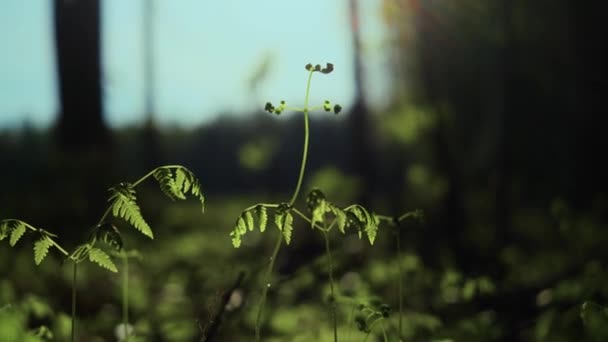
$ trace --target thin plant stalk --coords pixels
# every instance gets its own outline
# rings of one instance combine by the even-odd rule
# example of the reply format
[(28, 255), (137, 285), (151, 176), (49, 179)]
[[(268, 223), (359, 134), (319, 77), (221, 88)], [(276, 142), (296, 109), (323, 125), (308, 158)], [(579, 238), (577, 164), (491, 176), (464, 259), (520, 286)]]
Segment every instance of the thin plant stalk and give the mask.
[(129, 266), (127, 253), (123, 252), (123, 270), (124, 268), (123, 275), (123, 303), (122, 307), (124, 336), (125, 336), (125, 341), (129, 340), (128, 324), (129, 320), (128, 314), (129, 314)]
[(77, 262), (75, 261), (74, 260), (73, 267), (72, 291), (72, 295), (71, 320), (71, 342), (75, 342), (75, 336), (76, 314), (76, 297), (77, 275)]
[(375, 326), (376, 326), (379, 322), (382, 330), (384, 342), (388, 342), (388, 337), (385, 330), (384, 325), (382, 321), (384, 320), (383, 318), (379, 318), (372, 322), (370, 326), (369, 327), (369, 332), (368, 332), (363, 340), (363, 342), (366, 342), (368, 338), (371, 334)]
[(337, 323), (336, 311), (335, 298), (334, 286), (333, 271), (333, 266), (328, 235), (326, 231), (323, 231), (323, 235), (325, 242), (326, 252), (328, 260), (328, 270), (330, 286), (330, 313), (333, 327), (334, 337), (334, 342), (338, 342)]
[[(308, 116), (309, 108), (309, 102), (310, 86), (313, 72), (310, 71), (307, 83), (305, 98), (304, 109), (303, 107), (305, 132), (304, 133), (304, 143), (301, 163), (299, 175), (295, 190), (289, 202), (289, 207), (293, 206), (299, 194), (304, 176), (308, 154), (309, 142), (309, 120)], [(278, 255), (282, 242), (283, 237), (280, 233), (275, 245), (265, 277), (264, 285), (262, 291), (262, 295), (259, 302), (255, 330), (255, 342), (260, 342), (261, 323), (262, 315), (266, 300), (269, 288), (271, 284), (271, 278), (275, 261)]]
[(265, 277), (265, 282), (262, 290), (262, 294), (259, 302), (257, 315), (256, 319), (255, 336), (255, 341), (259, 342), (261, 337), (260, 330), (261, 332), (261, 322), (263, 311), (265, 304), (269, 288), (271, 287), (271, 278), (274, 265), (276, 259), (281, 246), (283, 240), (283, 236), (279, 233), (277, 241), (275, 245)]
[(401, 341), (402, 331), (402, 324), (403, 302), (403, 274), (402, 263), (401, 240), (401, 224), (398, 223), (396, 227), (397, 231), (397, 249), (398, 271), (398, 287), (399, 307), (398, 330), (398, 335), (399, 341)]

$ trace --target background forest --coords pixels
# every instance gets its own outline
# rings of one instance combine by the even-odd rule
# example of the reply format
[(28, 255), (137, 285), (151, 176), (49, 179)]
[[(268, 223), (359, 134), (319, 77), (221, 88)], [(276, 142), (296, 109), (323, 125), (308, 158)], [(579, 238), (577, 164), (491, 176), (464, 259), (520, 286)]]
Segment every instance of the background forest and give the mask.
[[(392, 341), (398, 341), (398, 307), (402, 302), (401, 339), (407, 341), (603, 341), (608, 340), (608, 224), (607, 169), (604, 160), (604, 120), (607, 47), (599, 3), (568, 0), (449, 0), (348, 0), (343, 5), (350, 40), (348, 65), (335, 64), (335, 72), (321, 77), (327, 85), (337, 73), (352, 75), (352, 100), (334, 98), (345, 107), (339, 116), (321, 112), (311, 115), (311, 146), (304, 191), (319, 187), (336, 203), (361, 203), (389, 216), (421, 208), (425, 219), (405, 222), (400, 233), (381, 229), (373, 247), (353, 234), (331, 234), (337, 292), (354, 300), (375, 298), (391, 307), (385, 326)], [(56, 63), (59, 110), (50, 127), (40, 128), (25, 121), (20, 127), (0, 126), (0, 218), (19, 218), (58, 234), (61, 241), (72, 248), (82, 240), (106, 206), (107, 188), (119, 182), (136, 179), (160, 164), (182, 164), (198, 175), (208, 203), (202, 216), (198, 202), (167, 202), (155, 186), (141, 188), (138, 201), (156, 236), (150, 241), (126, 230), (124, 240), (143, 257), (130, 261), (130, 318), (138, 339), (145, 341), (253, 341), (255, 311), (273, 239), (257, 233), (247, 237), (239, 249), (232, 248), (229, 235), (242, 209), (259, 201), (271, 201), (288, 196), (297, 178), (302, 145), (302, 116), (264, 113), (264, 102), (281, 100), (282, 93), (250, 102), (249, 112), (222, 114), (204, 124), (184, 126), (165, 124), (156, 119), (155, 99), (159, 96), (155, 69), (154, 28), (152, 0), (143, 3), (144, 121), (114, 128), (105, 120), (100, 15), (103, 0), (54, 1), (51, 13)], [(265, 311), (264, 341), (332, 341), (326, 299), (329, 289), (323, 242), (304, 222), (295, 222), (292, 244), (280, 251)], [(0, 243), (0, 342), (21, 330), (47, 326), (59, 342), (69, 339), (71, 268), (61, 262), (62, 256), (54, 253), (38, 267), (33, 264), (31, 243), (21, 242), (14, 248)], [(120, 318), (120, 277), (91, 264), (80, 268), (77, 341), (115, 341)], [(365, 336), (351, 319), (357, 307), (339, 302), (340, 341), (362, 341)], [(382, 102), (370, 101), (368, 93), (378, 86), (368, 55), (380, 51), (385, 56), (379, 68), (389, 76)], [(251, 93), (257, 93), (277, 61), (261, 59), (247, 77)], [(378, 17), (384, 25), (385, 39), (371, 43), (365, 40), (365, 17)], [(304, 65), (335, 61), (310, 59), (305, 55), (296, 63), (305, 77)], [(382, 331), (374, 329), (367, 341), (383, 341)], [(229, 74), (235, 65), (217, 66)], [(401, 299), (396, 289), (400, 280), (404, 286)], [(300, 78), (291, 81), (305, 88)], [(227, 305), (222, 296), (233, 295)]]

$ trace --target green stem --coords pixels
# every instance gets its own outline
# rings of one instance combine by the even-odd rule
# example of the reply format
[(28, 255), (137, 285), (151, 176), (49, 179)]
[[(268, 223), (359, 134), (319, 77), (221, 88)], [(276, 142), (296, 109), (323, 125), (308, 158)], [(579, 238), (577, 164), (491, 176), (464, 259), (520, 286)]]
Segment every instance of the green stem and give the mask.
[(298, 181), (294, 192), (290, 201), (289, 202), (290, 206), (293, 206), (298, 196), (302, 183), (304, 176), (306, 165), (308, 152), (309, 142), (309, 120), (308, 116), (309, 110), (308, 106), (310, 90), (311, 80), (313, 73), (311, 70), (308, 77), (305, 97), (304, 110), (303, 109), (304, 117), (305, 132), (304, 137), (304, 145), (301, 164)]
[(243, 210), (243, 212), (249, 211), (256, 208), (258, 206), (262, 206), (268, 208), (276, 208), (280, 205), (273, 203), (258, 203), (256, 204), (251, 206)]
[(123, 327), (124, 331), (125, 341), (128, 341), (129, 337), (129, 333), (127, 327), (129, 319), (128, 318), (129, 296), (129, 284), (128, 286), (129, 268), (128, 257), (125, 252), (123, 255), (123, 266), (124, 270), (123, 279)]
[[(296, 187), (288, 205), (292, 208), (299, 194), (304, 176), (308, 152), (309, 142), (309, 122), (308, 115), (309, 109), (308, 107), (311, 81), (313, 72), (311, 71), (308, 77), (303, 111), (304, 115), (305, 134), (304, 135), (304, 144), (300, 169), (299, 175)], [(255, 341), (260, 342), (261, 319), (267, 296), (270, 283), (275, 261), (281, 246), (283, 238), (282, 234), (280, 233), (272, 254), (265, 278), (265, 282), (260, 300), (256, 319), (255, 336)]]
[(348, 323), (348, 331), (346, 341), (351, 341), (351, 337), (353, 329), (354, 315), (355, 310), (357, 307), (357, 305), (353, 303), (352, 308), (349, 316)]
[(276, 259), (282, 243), (283, 239), (283, 235), (279, 232), (278, 238), (275, 245), (265, 277), (264, 285), (262, 291), (262, 295), (259, 302), (257, 315), (256, 320), (255, 335), (256, 333), (255, 340), (256, 342), (260, 342), (260, 337), (261, 323), (262, 315), (266, 300), (269, 288), (271, 287), (271, 278), (274, 265)]
[(77, 264), (75, 261), (73, 264), (73, 270), (72, 291), (72, 306), (71, 319), (72, 323), (71, 328), (71, 341), (74, 342), (75, 340), (76, 310), (76, 292), (77, 268)]
[(334, 287), (333, 270), (333, 266), (331, 253), (330, 248), (329, 239), (326, 231), (323, 231), (323, 235), (325, 242), (326, 252), (328, 260), (328, 269), (330, 284), (330, 311), (334, 334), (334, 342), (338, 341), (337, 325), (337, 321), (336, 312)]
[(384, 341), (384, 342), (388, 342), (388, 338), (384, 324), (384, 322), (381, 322), (381, 327), (383, 335)]
[(136, 187), (141, 183), (154, 174), (157, 170), (162, 169), (166, 169), (185, 168), (181, 165), (166, 165), (155, 168), (142, 177), (136, 181), (131, 185), (134, 187)]
[[(370, 324), (369, 328), (369, 332), (366, 335), (363, 341), (363, 342), (367, 341), (367, 340), (374, 328), (376, 324), (377, 324), (383, 320), (383, 318), (378, 318)], [(386, 334), (384, 330), (384, 327), (382, 326), (385, 339), (385, 341), (387, 341), (386, 336)]]
[(396, 226), (397, 232), (397, 249), (398, 271), (398, 286), (399, 308), (398, 331), (399, 340), (401, 339), (402, 333), (402, 324), (403, 302), (403, 274), (402, 265), (401, 242), (400, 244), (401, 236), (401, 226), (400, 224)]

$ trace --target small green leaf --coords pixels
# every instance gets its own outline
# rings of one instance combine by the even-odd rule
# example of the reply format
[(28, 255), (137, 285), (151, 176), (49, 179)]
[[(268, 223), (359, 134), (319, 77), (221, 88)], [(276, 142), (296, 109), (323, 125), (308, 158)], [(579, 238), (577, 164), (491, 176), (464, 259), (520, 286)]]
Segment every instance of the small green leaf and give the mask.
[(281, 211), (277, 211), (275, 214), (274, 222), (278, 229), (281, 231), (283, 230), (284, 219), (285, 213)]
[(339, 231), (343, 234), (345, 234), (345, 230), (347, 218), (345, 212), (341, 209), (334, 206), (330, 206), (332, 211), (336, 217), (336, 221)]
[(9, 221), (7, 220), (2, 220), (4, 221), (0, 221), (0, 241), (4, 240), (9, 234)]
[(285, 215), (283, 225), (282, 233), (285, 239), (287, 245), (289, 245), (291, 241), (292, 234), (293, 228), (293, 217), (289, 211)]
[(265, 207), (261, 205), (256, 206), (256, 210), (258, 218), (260, 232), (264, 232), (266, 228), (268, 219), (267, 211), (266, 207)]
[(111, 195), (109, 200), (112, 204), (112, 212), (115, 217), (122, 218), (131, 224), (134, 228), (150, 238), (153, 239), (153, 234), (150, 227), (143, 217), (136, 201), (136, 192), (131, 183), (121, 183), (109, 189)]
[(251, 211), (246, 211), (244, 214), (245, 222), (247, 227), (249, 231), (253, 231), (254, 227), (254, 220)]
[(46, 236), (43, 235), (39, 240), (35, 242), (34, 247), (34, 260), (36, 265), (40, 265), (40, 264), (44, 259), (47, 255), (49, 249), (52, 244), (51, 240)]
[(307, 205), (309, 210), (312, 213), (311, 226), (313, 229), (316, 222), (325, 222), (325, 215), (330, 209), (329, 203), (328, 203), (324, 194), (318, 189), (314, 189), (307, 195)]
[(98, 248), (90, 248), (88, 255), (90, 261), (97, 264), (101, 267), (115, 273), (118, 271), (115, 265), (108, 254), (107, 254), (102, 250)]
[(13, 224), (13, 229), (10, 236), (10, 246), (15, 246), (15, 245), (20, 239), (24, 234), (26, 230), (26, 225), (19, 221), (15, 221), (14, 226)]

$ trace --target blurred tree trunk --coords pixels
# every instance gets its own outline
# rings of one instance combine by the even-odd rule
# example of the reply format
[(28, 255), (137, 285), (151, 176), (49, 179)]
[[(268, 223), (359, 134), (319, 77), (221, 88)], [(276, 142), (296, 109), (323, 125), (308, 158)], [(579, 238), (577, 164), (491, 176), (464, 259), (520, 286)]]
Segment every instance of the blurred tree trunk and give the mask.
[(61, 198), (61, 203), (53, 212), (53, 223), (70, 233), (64, 235), (75, 242), (82, 238), (81, 234), (102, 214), (106, 204), (106, 189), (110, 180), (111, 174), (115, 167), (112, 162), (112, 154), (109, 132), (103, 120), (100, 49), (100, 0), (54, 0), (54, 21), (60, 105), (59, 116), (56, 126), (56, 138), (60, 152), (52, 159), (53, 165), (51, 172), (56, 173), (48, 176), (53, 179), (56, 193), (53, 197)]
[(103, 119), (100, 60), (100, 4), (98, 0), (54, 0), (54, 17), (60, 102), (61, 106), (57, 125), (58, 141), (61, 148), (65, 150), (83, 150), (102, 147), (108, 143), (108, 131), (104, 124)]
[(363, 87), (363, 67), (361, 58), (362, 54), (358, 7), (358, 0), (350, 0), (350, 14), (353, 43), (354, 73), (355, 81), (355, 97), (349, 118), (352, 137), (352, 145), (351, 149), (352, 153), (352, 167), (362, 179), (362, 187), (358, 202), (365, 206), (370, 204), (372, 199), (375, 182), (375, 172), (372, 147), (372, 137), (374, 130), (370, 117), (369, 109), (365, 101)]

